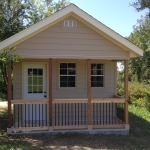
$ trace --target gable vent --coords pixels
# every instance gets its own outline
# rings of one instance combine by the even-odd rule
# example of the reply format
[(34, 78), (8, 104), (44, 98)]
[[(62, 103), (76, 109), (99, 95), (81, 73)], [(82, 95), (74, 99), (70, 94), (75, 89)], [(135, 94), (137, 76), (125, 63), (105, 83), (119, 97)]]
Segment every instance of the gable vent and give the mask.
[(77, 21), (75, 20), (65, 20), (64, 23), (64, 27), (77, 27)]

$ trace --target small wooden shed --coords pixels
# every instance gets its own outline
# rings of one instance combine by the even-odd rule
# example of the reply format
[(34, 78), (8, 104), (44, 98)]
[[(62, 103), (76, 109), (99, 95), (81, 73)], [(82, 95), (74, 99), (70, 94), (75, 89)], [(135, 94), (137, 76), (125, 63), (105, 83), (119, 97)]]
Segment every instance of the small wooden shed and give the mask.
[[(100, 133), (117, 133), (125, 134), (129, 132), (128, 113), (128, 60), (131, 58), (141, 56), (143, 55), (143, 51), (139, 48), (85, 12), (73, 4), (70, 5), (56, 13), (9, 38), (0, 43), (0, 51), (10, 47), (16, 46), (16, 53), (24, 58), (14, 65), (13, 76), (13, 99), (11, 99), (11, 73), (8, 69), (9, 80), (8, 93), (8, 134), (24, 133), (43, 133), (68, 132), (73, 131), (77, 132)], [(125, 68), (124, 79), (124, 97), (117, 96), (117, 61), (124, 61)], [(10, 107), (12, 103), (14, 107)]]

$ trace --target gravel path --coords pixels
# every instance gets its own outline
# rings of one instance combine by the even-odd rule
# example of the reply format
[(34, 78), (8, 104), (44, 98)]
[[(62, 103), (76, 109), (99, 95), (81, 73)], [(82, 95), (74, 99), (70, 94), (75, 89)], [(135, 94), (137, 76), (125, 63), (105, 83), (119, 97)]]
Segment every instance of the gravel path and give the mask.
[(7, 101), (3, 101), (5, 102), (0, 102), (0, 106), (7, 106)]

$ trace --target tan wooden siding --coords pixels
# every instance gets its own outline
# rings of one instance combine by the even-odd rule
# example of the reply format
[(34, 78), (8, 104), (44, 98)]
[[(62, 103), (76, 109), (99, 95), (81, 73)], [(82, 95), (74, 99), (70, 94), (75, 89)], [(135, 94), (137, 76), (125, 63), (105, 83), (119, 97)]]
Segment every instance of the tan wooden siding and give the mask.
[[(63, 27), (63, 21), (60, 21), (60, 22), (30, 38), (23, 42), (17, 45), (17, 48), (16, 53), (20, 55), (25, 58), (81, 58), (102, 59), (124, 59), (129, 58), (129, 53), (117, 46), (113, 43), (102, 36), (79, 21), (78, 22), (78, 26), (75, 28)], [(75, 19), (71, 17), (67, 19)]]
[[(87, 60), (67, 59), (66, 60), (62, 59), (53, 59), (53, 64), (52, 77), (53, 81), (52, 85), (53, 89), (53, 99), (60, 99), (79, 98), (87, 98)], [(115, 63), (114, 61), (104, 60), (106, 61), (100, 60), (92, 60), (92, 63), (100, 63), (104, 64), (104, 87), (98, 88), (92, 88), (92, 98), (106, 98), (111, 97), (115, 94), (116, 90), (116, 83), (115, 67)], [(59, 85), (59, 63), (61, 63), (62, 62), (72, 62), (76, 63), (76, 87), (74, 88), (60, 88)], [(14, 67), (14, 82), (13, 87), (14, 85), (13, 92), (13, 98), (16, 99), (21, 99), (23, 98), (22, 93), (22, 86), (23, 88), (22, 81), (22, 63), (20, 62), (21, 63), (16, 63)], [(37, 59), (31, 59), (25, 60), (25, 59), (21, 62), (45, 62), (49, 61), (47, 59), (43, 60)]]
[(13, 71), (14, 76), (13, 81), (13, 99), (22, 99), (22, 63), (18, 63), (20, 62), (16, 63), (15, 63)]

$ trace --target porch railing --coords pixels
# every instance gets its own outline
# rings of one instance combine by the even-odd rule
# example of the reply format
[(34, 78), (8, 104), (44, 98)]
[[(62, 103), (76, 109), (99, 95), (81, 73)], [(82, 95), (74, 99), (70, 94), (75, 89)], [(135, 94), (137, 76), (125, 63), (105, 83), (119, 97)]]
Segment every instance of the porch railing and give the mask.
[[(67, 129), (86, 129), (88, 126), (88, 113), (87, 115), (88, 110), (87, 99), (80, 99), (82, 100), (76, 99), (77, 100), (73, 99), (68, 100), (62, 99), (60, 100), (56, 99), (58, 100), (53, 100), (52, 109), (52, 125), (54, 130)], [(14, 105), (13, 110), (13, 129), (21, 130), (21, 128), (26, 129), (30, 129), (37, 130), (41, 129), (44, 130), (48, 130), (49, 124), (49, 109), (48, 104), (49, 104), (48, 100), (12, 100), (12, 104)], [(124, 106), (125, 100), (121, 98), (108, 98), (104, 99), (100, 98), (102, 99), (92, 99), (91, 104), (92, 102), (91, 108), (92, 106), (91, 113), (91, 122), (92, 128), (122, 128), (124, 125)]]
[(27, 130), (31, 130), (29, 129), (36, 130), (44, 130), (48, 129), (49, 124), (48, 123), (48, 100), (12, 100), (13, 106), (13, 124), (12, 128), (16, 129), (14, 130), (21, 130), (19, 129)]

